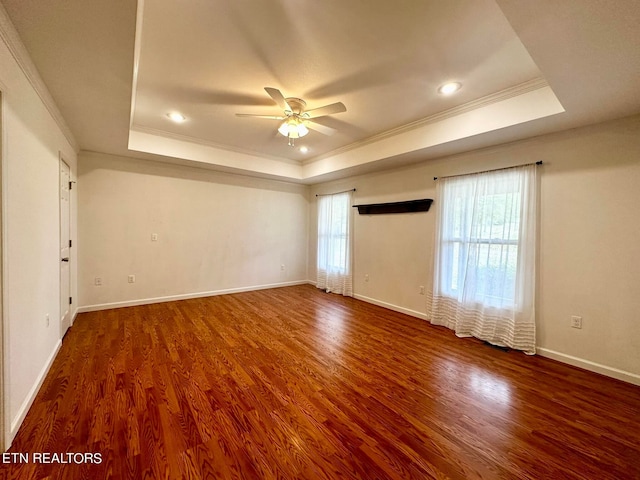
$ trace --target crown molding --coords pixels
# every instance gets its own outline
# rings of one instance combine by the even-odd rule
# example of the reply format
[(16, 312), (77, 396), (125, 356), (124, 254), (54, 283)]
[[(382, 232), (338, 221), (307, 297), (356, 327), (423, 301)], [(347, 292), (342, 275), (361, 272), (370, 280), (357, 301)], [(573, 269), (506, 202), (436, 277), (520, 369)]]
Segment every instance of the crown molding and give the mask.
[(60, 129), (65, 137), (76, 153), (80, 150), (74, 135), (66, 122), (38, 71), (3, 5), (0, 2), (0, 37), (6, 45), (9, 51), (33, 88)]
[(528, 81), (458, 106), (378, 134), (331, 151), (313, 158), (303, 160), (301, 165), (305, 166), (349, 151), (369, 144), (413, 130), (426, 125), (436, 123), (452, 117), (512, 98), (549, 86), (548, 82), (542, 78), (536, 78)]
[(158, 136), (169, 139), (196, 144), (221, 150), (263, 158), (279, 162), (287, 163), (299, 166), (302, 165), (300, 161), (265, 154), (261, 152), (249, 149), (245, 149), (233, 147), (226, 145), (220, 144), (200, 138), (170, 132), (159, 129), (133, 124), (130, 130), (151, 135)]

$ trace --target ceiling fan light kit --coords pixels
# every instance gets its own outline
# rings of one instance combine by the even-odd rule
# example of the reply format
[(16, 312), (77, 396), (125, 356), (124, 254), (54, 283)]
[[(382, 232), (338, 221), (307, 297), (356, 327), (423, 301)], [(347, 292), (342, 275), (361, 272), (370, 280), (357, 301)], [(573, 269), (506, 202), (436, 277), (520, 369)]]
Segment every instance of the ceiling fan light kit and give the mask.
[(308, 134), (309, 130), (299, 118), (290, 117), (282, 123), (280, 127), (278, 128), (278, 132), (289, 139), (289, 146), (294, 146), (295, 139), (300, 138)]
[(268, 119), (284, 120), (278, 129), (279, 133), (288, 138), (289, 146), (295, 146), (295, 139), (300, 138), (308, 134), (310, 128), (326, 135), (332, 135), (337, 130), (311, 121), (311, 119), (346, 111), (346, 107), (340, 102), (335, 103), (307, 111), (305, 111), (306, 106), (306, 102), (299, 98), (293, 97), (285, 98), (278, 89), (270, 87), (265, 87), (265, 90), (284, 112), (284, 116), (278, 116), (246, 114), (235, 114), (240, 117), (250, 117)]

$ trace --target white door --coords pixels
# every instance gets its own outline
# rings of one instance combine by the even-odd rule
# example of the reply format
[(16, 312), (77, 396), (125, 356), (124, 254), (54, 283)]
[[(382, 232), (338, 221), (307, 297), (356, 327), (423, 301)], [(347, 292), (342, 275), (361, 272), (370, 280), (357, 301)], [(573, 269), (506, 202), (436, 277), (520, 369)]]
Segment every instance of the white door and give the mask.
[(60, 163), (60, 261), (60, 313), (61, 317), (60, 321), (61, 337), (64, 336), (70, 325), (70, 238), (70, 168), (61, 158)]

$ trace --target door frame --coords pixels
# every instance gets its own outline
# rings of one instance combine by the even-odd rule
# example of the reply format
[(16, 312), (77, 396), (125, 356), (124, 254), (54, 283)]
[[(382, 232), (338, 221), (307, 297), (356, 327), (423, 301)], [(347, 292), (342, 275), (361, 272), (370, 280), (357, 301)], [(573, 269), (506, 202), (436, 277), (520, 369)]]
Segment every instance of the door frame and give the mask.
[(8, 342), (9, 338), (8, 331), (8, 324), (5, 315), (8, 298), (5, 283), (7, 276), (6, 268), (8, 263), (6, 257), (6, 236), (7, 232), (6, 217), (6, 191), (7, 174), (6, 165), (6, 138), (4, 112), (4, 85), (0, 84), (0, 452), (5, 452), (8, 443), (7, 438), (8, 431), (7, 427), (11, 423), (8, 417), (9, 391), (7, 383), (9, 376), (8, 368), (9, 364), (8, 354), (9, 350)]
[[(72, 182), (71, 175), (71, 169), (70, 165), (66, 160), (62, 152), (59, 150), (59, 162), (58, 166), (59, 170), (59, 192), (58, 196), (59, 204), (59, 250), (62, 251), (62, 218), (61, 181), (61, 175), (62, 165), (65, 165), (69, 173), (68, 179), (69, 183), (68, 196), (68, 235), (69, 240), (71, 240), (71, 215), (72, 211), (71, 204), (71, 186)], [(58, 317), (60, 339), (62, 339), (68, 330), (62, 331), (62, 312), (65, 306), (68, 306), (68, 317), (69, 329), (73, 325), (73, 319), (72, 304), (65, 305), (61, 302), (66, 302), (66, 295), (64, 301), (62, 298), (62, 261), (60, 261), (60, 272), (59, 276), (60, 280), (60, 292), (59, 296), (61, 301), (60, 310)], [(68, 290), (69, 298), (71, 298), (72, 286), (72, 263), (71, 246), (68, 246), (68, 256), (69, 260), (67, 264), (68, 272)]]

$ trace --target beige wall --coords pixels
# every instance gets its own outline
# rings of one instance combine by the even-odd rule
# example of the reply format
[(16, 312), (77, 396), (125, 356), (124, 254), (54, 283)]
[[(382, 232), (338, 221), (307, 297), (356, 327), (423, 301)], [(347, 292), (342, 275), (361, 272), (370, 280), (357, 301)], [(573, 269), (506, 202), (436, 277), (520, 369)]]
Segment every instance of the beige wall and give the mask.
[[(0, 88), (2, 100), (2, 177), (3, 257), (4, 267), (3, 326), (5, 409), (5, 446), (9, 445), (21, 423), (61, 343), (59, 319), (61, 310), (60, 297), (59, 156), (61, 152), (71, 169), (71, 176), (75, 179), (76, 161), (75, 152), (5, 43), (0, 39)], [(71, 296), (76, 297), (76, 258), (73, 248), (70, 253), (71, 261)], [(72, 240), (76, 237), (76, 218), (72, 210), (71, 220)], [(76, 198), (72, 190), (71, 205), (75, 210)], [(46, 321), (47, 314), (50, 318), (48, 327)]]
[[(424, 163), (391, 171), (366, 175), (315, 186), (311, 192), (309, 231), (309, 279), (315, 279), (316, 219), (315, 194), (355, 188), (355, 203), (373, 203), (435, 197), (435, 177), (544, 160), (541, 170), (541, 199), (537, 321), (538, 329), (537, 342), (541, 354), (640, 383), (640, 116), (629, 118)], [(435, 215), (433, 209), (426, 213), (369, 216), (355, 214), (354, 268), (356, 296), (425, 317), (425, 297), (419, 294), (420, 284), (430, 289)], [(570, 327), (570, 315), (583, 316), (583, 328), (579, 330)], [(369, 282), (364, 281), (365, 274), (369, 274)]]
[[(79, 294), (81, 307), (87, 309), (199, 294), (212, 293), (307, 281), (308, 187), (280, 182), (221, 173), (209, 170), (82, 152), (79, 161)], [(128, 274), (137, 276), (134, 284), (127, 283)], [(95, 286), (95, 277), (102, 278), (102, 286)], [(150, 241), (152, 234), (158, 234), (157, 242)]]

